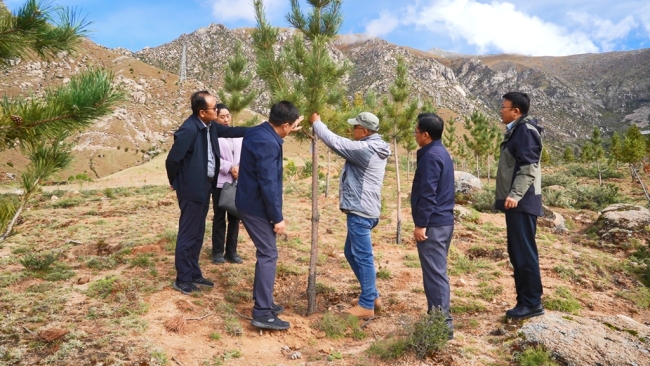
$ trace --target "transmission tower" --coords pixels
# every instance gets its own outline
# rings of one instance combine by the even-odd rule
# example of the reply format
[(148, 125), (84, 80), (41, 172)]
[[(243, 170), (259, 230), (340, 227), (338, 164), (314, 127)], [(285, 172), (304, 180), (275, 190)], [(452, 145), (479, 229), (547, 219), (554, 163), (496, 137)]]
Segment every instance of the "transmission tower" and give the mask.
[(180, 71), (179, 78), (179, 82), (182, 82), (186, 80), (186, 46), (184, 43), (181, 58)]

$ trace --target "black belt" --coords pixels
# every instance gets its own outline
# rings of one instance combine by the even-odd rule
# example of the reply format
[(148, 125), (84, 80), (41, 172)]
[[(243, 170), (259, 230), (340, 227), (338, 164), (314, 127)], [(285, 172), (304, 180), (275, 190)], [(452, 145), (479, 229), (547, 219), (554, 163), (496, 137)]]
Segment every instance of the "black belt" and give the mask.
[(214, 182), (214, 178), (212, 177), (207, 177), (207, 179), (208, 183), (212, 183)]

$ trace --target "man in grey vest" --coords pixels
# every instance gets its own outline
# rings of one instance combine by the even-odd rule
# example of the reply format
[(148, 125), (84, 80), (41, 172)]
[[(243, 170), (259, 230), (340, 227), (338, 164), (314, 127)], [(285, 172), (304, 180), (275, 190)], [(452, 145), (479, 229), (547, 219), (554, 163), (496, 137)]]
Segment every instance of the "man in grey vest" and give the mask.
[(353, 139), (344, 138), (331, 132), (316, 113), (310, 115), (310, 122), (313, 126), (314, 132), (326, 145), (346, 160), (341, 176), (339, 196), (340, 200), (340, 208), (347, 216), (347, 235), (344, 250), (345, 256), (360, 284), (361, 292), (359, 299), (347, 312), (357, 317), (366, 319), (374, 316), (374, 310), (381, 306), (376, 285), (376, 276), (370, 231), (378, 224), (381, 206), (381, 191), (387, 160), (391, 153), (389, 146), (377, 132), (379, 128), (379, 119), (372, 113), (362, 112), (355, 118), (347, 121), (353, 126), (352, 135)]

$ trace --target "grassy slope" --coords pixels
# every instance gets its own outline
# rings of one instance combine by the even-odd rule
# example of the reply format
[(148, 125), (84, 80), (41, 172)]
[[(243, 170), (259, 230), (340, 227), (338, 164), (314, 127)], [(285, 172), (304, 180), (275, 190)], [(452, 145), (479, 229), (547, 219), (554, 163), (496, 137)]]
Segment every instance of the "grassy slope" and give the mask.
[[(386, 308), (361, 330), (349, 325), (338, 338), (318, 325), (341, 311), (359, 293), (359, 287), (341, 252), (346, 230), (344, 216), (339, 212), (336, 194), (320, 198), (321, 216), (320, 224), (318, 313), (304, 318), (306, 306), (305, 288), (309, 255), (310, 221), (309, 178), (289, 178), (285, 183), (285, 212), (288, 224), (287, 235), (280, 238), (276, 301), (288, 308), (281, 318), (292, 322), (290, 331), (261, 334), (248, 324), (254, 269), (254, 247), (242, 227), (239, 248), (245, 264), (216, 266), (209, 263), (209, 228), (200, 262), (206, 276), (216, 281), (216, 289), (187, 297), (171, 289), (174, 272), (173, 241), (177, 229), (178, 211), (176, 200), (163, 181), (159, 186), (54, 192), (60, 198), (54, 202), (48, 193), (39, 196), (16, 229), (17, 233), (0, 246), (0, 309), (4, 315), (0, 320), (0, 364), (90, 364), (94, 362), (174, 364), (172, 357), (185, 365), (206, 364), (261, 365), (302, 363), (307, 360), (345, 365), (414, 364), (415, 356), (410, 354), (396, 361), (382, 361), (364, 352), (371, 344), (400, 330), (405, 316), (415, 317), (424, 312), (426, 305), (408, 205), (403, 210), (405, 243), (394, 245), (395, 189), (394, 172), (388, 171), (384, 187), (384, 208), (379, 226), (372, 233), (379, 275), (378, 286)], [(513, 362), (511, 344), (516, 337), (516, 325), (503, 323), (503, 311), (515, 304), (514, 288), (505, 251), (505, 224), (502, 215), (482, 213), (456, 225), (449, 266), (456, 337), (436, 359), (444, 364), (509, 364)], [(641, 322), (650, 321), (649, 295), (641, 290), (624, 251), (605, 252), (583, 233), (587, 226), (574, 217), (595, 218), (595, 212), (564, 209), (560, 211), (572, 222), (571, 233), (560, 237), (540, 227), (538, 238), (546, 302), (560, 299), (555, 291), (566, 287), (582, 309), (566, 308), (581, 315), (625, 314)], [(20, 262), (32, 254), (52, 251), (60, 255), (49, 271), (28, 270)], [(183, 335), (165, 330), (165, 322), (181, 313), (187, 318), (205, 318), (187, 321), (187, 330)], [(52, 328), (68, 330), (68, 334), (52, 343), (37, 339), (38, 332)], [(295, 160), (307, 155), (307, 145), (286, 144), (288, 159)], [(165, 176), (160, 164), (145, 173), (131, 172), (134, 176)], [(289, 361), (286, 355), (297, 350), (303, 355), (300, 361)], [(619, 183), (626, 192), (638, 189), (622, 178)], [(339, 185), (334, 178), (331, 188), (335, 193)], [(490, 334), (501, 327), (506, 331), (495, 335)]]

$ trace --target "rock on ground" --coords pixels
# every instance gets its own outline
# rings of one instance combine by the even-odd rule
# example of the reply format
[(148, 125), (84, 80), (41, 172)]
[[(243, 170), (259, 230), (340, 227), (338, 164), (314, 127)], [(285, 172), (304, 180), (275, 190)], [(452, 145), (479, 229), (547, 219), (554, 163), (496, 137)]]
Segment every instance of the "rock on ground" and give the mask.
[(650, 237), (650, 233), (647, 229), (650, 225), (650, 211), (644, 207), (627, 204), (615, 204), (609, 206), (603, 210), (595, 225), (597, 226), (597, 231), (602, 240), (608, 242), (615, 244), (623, 244), (628, 242), (630, 238), (646, 239)]
[(465, 194), (472, 194), (479, 191), (483, 189), (483, 185), (481, 181), (476, 177), (469, 173), (460, 171), (454, 171), (455, 185), (455, 191)]
[(610, 366), (633, 365), (650, 365), (650, 327), (622, 315), (586, 318), (554, 312), (548, 312), (545, 316), (534, 318), (524, 324), (519, 332), (525, 337), (525, 343), (541, 344), (552, 353), (555, 359), (564, 364), (578, 366), (591, 366), (595, 365)]

